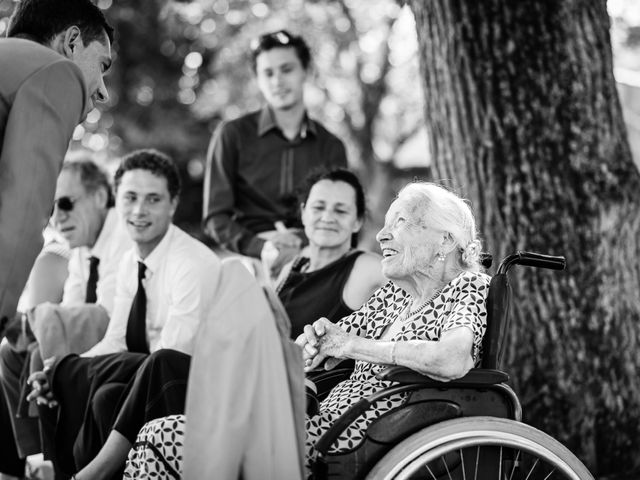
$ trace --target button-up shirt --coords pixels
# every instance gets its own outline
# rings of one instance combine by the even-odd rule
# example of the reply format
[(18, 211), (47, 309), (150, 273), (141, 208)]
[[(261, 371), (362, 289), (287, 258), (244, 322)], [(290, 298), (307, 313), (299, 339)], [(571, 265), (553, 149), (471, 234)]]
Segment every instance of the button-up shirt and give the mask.
[(113, 310), (116, 287), (116, 279), (120, 262), (126, 252), (133, 248), (133, 242), (127, 232), (124, 224), (113, 208), (108, 211), (103, 226), (93, 247), (77, 247), (72, 250), (68, 267), (69, 275), (65, 283), (62, 305), (76, 305), (85, 303), (86, 288), (89, 277), (89, 259), (92, 255), (100, 260), (98, 267), (97, 299), (96, 303), (102, 305), (110, 316)]
[(188, 354), (192, 353), (194, 338), (201, 320), (214, 306), (214, 295), (220, 275), (220, 260), (209, 248), (177, 227), (171, 225), (162, 240), (145, 259), (140, 259), (134, 248), (125, 254), (118, 273), (114, 308), (104, 339), (83, 355), (92, 356), (126, 351), (126, 334), (128, 318), (132, 303), (137, 290), (138, 260), (147, 266), (143, 283), (147, 297), (146, 316), (147, 338), (151, 352), (164, 348), (174, 349)]
[(346, 167), (347, 163), (344, 145), (338, 138), (329, 132), (319, 123), (305, 116), (299, 135), (293, 140), (287, 139), (277, 125), (269, 108), (265, 108), (221, 125), (213, 136), (208, 150), (204, 192), (204, 223), (213, 218), (214, 231), (210, 232), (216, 241), (234, 251), (258, 258), (265, 241), (257, 237), (256, 233), (273, 230), (275, 221), (281, 221), (288, 227), (301, 227), (296, 191), (310, 172), (322, 167), (329, 168)]

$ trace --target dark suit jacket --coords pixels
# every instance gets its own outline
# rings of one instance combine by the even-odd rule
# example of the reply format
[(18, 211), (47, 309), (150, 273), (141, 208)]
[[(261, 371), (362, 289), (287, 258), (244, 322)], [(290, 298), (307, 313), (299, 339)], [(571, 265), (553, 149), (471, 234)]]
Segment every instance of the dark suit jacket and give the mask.
[(76, 65), (51, 49), (26, 39), (2, 38), (0, 42), (0, 318), (14, 315), (18, 299), (25, 285), (31, 268), (42, 246), (42, 232), (51, 213), (57, 177), (74, 129), (84, 116), (89, 102), (82, 72)]

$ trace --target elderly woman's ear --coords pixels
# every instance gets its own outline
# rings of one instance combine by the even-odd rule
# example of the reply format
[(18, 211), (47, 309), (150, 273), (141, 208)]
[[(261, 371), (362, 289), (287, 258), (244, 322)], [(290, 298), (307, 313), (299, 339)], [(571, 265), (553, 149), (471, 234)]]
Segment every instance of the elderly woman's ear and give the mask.
[(442, 241), (441, 242), (439, 252), (445, 255), (447, 255), (456, 249), (457, 243), (450, 232), (444, 232)]

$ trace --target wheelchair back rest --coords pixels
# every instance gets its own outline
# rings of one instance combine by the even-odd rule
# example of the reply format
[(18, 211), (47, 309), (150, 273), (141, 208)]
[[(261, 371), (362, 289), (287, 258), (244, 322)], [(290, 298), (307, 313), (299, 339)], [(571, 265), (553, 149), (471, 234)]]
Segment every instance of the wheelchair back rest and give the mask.
[(481, 367), (485, 369), (499, 369), (502, 358), (505, 345), (506, 335), (509, 325), (509, 314), (512, 290), (506, 273), (498, 273), (492, 279), (490, 283), (486, 304), (487, 308), (487, 326), (482, 345), (482, 360)]
[(520, 265), (555, 270), (565, 270), (566, 260), (564, 256), (555, 256), (523, 251), (518, 251), (503, 259), (497, 269), (497, 273), (491, 280), (487, 302), (487, 329), (483, 341), (483, 353), (482, 368), (489, 369), (499, 369), (505, 344), (506, 334), (509, 324), (509, 313), (511, 298), (511, 289), (507, 275), (510, 268), (516, 265)]

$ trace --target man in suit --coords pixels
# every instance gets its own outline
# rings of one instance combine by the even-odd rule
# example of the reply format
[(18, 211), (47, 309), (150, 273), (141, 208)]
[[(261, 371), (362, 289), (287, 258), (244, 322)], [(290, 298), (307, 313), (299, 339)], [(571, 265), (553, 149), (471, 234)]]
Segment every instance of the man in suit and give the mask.
[(107, 100), (108, 96), (103, 77), (111, 62), (110, 46), (113, 39), (113, 30), (100, 10), (89, 0), (23, 0), (18, 3), (9, 23), (6, 39), (0, 39), (0, 106), (0, 336), (5, 322), (15, 314), (16, 306), (33, 264), (42, 246), (42, 232), (50, 216), (57, 176), (74, 129), (94, 106), (95, 102)]

